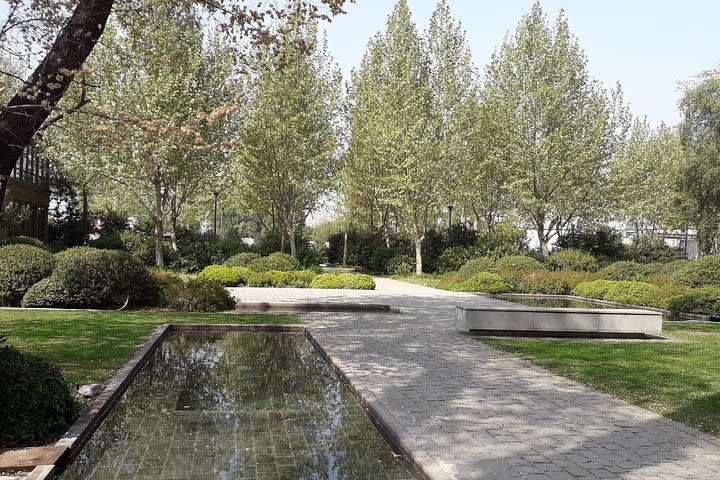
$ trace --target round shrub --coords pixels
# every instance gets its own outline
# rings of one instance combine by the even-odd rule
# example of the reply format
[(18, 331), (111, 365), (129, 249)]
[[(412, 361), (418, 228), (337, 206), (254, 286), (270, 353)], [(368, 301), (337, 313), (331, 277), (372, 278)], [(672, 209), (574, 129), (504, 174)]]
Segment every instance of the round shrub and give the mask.
[(83, 308), (116, 308), (123, 305), (128, 296), (132, 305), (151, 305), (158, 295), (157, 288), (144, 265), (127, 253), (113, 250), (93, 250), (72, 256), (72, 261), (60, 261), (53, 275), (54, 279), (68, 294), (67, 304)]
[(658, 262), (645, 265), (646, 274), (650, 276), (660, 275), (667, 276), (671, 276), (686, 266), (691, 261), (687, 259), (679, 259), (668, 262)]
[(628, 281), (613, 281), (608, 287), (603, 299), (609, 301), (633, 305), (650, 305), (655, 295), (659, 289), (657, 286), (642, 282)]
[(489, 257), (478, 257), (467, 261), (458, 271), (457, 275), (464, 280), (466, 280), (480, 273), (487, 272), (491, 272), (495, 270), (495, 261)]
[(101, 250), (93, 247), (85, 246), (77, 246), (59, 252), (55, 254), (55, 257), (57, 265), (62, 265), (73, 262), (75, 258), (81, 257), (90, 253), (91, 252), (95, 252)]
[(340, 273), (338, 277), (342, 286), (340, 288), (348, 289), (367, 290), (374, 290), (376, 286), (374, 280), (370, 276), (362, 274)]
[(690, 290), (684, 294), (670, 298), (667, 303), (667, 309), (675, 314), (682, 313), (691, 313), (716, 317), (720, 316), (720, 287), (714, 286), (709, 287), (704, 287)]
[(70, 307), (73, 305), (68, 301), (69, 295), (55, 277), (52, 276), (41, 280), (32, 286), (25, 294), (20, 305), (25, 308), (57, 308)]
[(552, 272), (551, 275), (557, 282), (563, 286), (564, 294), (570, 294), (579, 283), (592, 281), (597, 279), (597, 275), (593, 273), (589, 272), (561, 271)]
[(332, 273), (324, 273), (315, 277), (310, 284), (310, 288), (323, 289), (338, 289), (342, 288), (342, 283), (340, 278), (338, 274)]
[(692, 287), (697, 287), (711, 285), (720, 285), (720, 254), (715, 254), (702, 257), (694, 261), (689, 262), (677, 271), (672, 277), (674, 283)]
[(648, 305), (657, 308), (668, 310), (670, 310), (669, 305), (674, 298), (688, 294), (692, 289), (689, 287), (670, 284), (658, 285), (658, 289), (653, 293)]
[(288, 278), (286, 280), (288, 284), (287, 286), (297, 288), (305, 288), (309, 287), (313, 279), (319, 274), (312, 270), (298, 270), (300, 271), (289, 272)]
[(23, 352), (9, 345), (0, 346), (0, 371), (4, 373), (0, 386), (0, 447), (25, 446), (41, 443), (49, 436), (64, 431), (73, 420), (78, 407), (71, 394), (67, 384), (58, 369), (39, 357)]
[(47, 245), (38, 239), (26, 236), (15, 236), (7, 239), (2, 243), (5, 245), (14, 245), (18, 244), (29, 245), (39, 248), (43, 249), (47, 249)]
[(415, 263), (413, 259), (409, 256), (405, 255), (396, 255), (389, 260), (386, 267), (386, 272), (390, 275), (404, 276), (408, 276), (412, 274), (415, 270)]
[(619, 261), (602, 268), (598, 273), (599, 277), (606, 280), (625, 281), (645, 281), (648, 279), (647, 270), (647, 265), (632, 261)]
[(222, 265), (208, 265), (198, 274), (198, 278), (201, 278), (209, 280), (216, 281), (226, 287), (234, 287), (239, 285), (242, 283), (243, 277), (242, 272), (235, 268)]
[(609, 288), (612, 285), (613, 281), (599, 279), (592, 281), (579, 283), (572, 291), (574, 295), (587, 298), (598, 299), (603, 299)]
[(493, 294), (506, 293), (510, 291), (509, 285), (505, 283), (502, 277), (497, 274), (486, 272), (477, 274), (466, 280), (459, 286), (462, 291), (473, 292), (480, 292)]
[(200, 278), (191, 279), (184, 283), (183, 287), (178, 290), (170, 306), (175, 310), (193, 312), (210, 312), (225, 311), (234, 309), (236, 302), (226, 289), (218, 282)]
[(518, 255), (511, 255), (500, 258), (496, 263), (496, 269), (501, 272), (504, 272), (516, 270), (541, 270), (545, 269), (542, 263), (535, 259), (530, 257)]
[(598, 269), (598, 261), (594, 256), (587, 252), (578, 249), (570, 248), (566, 248), (554, 252), (548, 256), (545, 260), (546, 265), (553, 271), (559, 271), (563, 270), (576, 271), (593, 272)]
[(18, 306), (24, 295), (30, 287), (44, 278), (50, 276), (55, 266), (55, 260), (52, 254), (42, 248), (21, 244), (4, 246), (0, 248), (0, 305), (9, 306)]
[(157, 296), (151, 304), (158, 307), (172, 307), (174, 302), (178, 295), (178, 292), (185, 287), (185, 282), (182, 277), (172, 271), (159, 268), (151, 268), (149, 271), (151, 278), (157, 289)]
[(276, 287), (275, 283), (277, 278), (269, 272), (252, 272), (248, 278), (247, 286), (252, 287)]
[(256, 272), (267, 272), (271, 270), (280, 271), (288, 271), (299, 270), (300, 266), (298, 261), (293, 257), (284, 253), (276, 252), (264, 257), (258, 258), (251, 262), (249, 266), (250, 269)]
[(438, 272), (443, 273), (457, 271), (471, 259), (472, 253), (468, 247), (456, 246), (454, 247), (450, 247), (443, 251), (443, 252), (438, 259)]
[(223, 263), (225, 265), (231, 267), (249, 267), (253, 261), (254, 261), (262, 257), (258, 253), (250, 252), (243, 252), (245, 253), (240, 253), (233, 256)]

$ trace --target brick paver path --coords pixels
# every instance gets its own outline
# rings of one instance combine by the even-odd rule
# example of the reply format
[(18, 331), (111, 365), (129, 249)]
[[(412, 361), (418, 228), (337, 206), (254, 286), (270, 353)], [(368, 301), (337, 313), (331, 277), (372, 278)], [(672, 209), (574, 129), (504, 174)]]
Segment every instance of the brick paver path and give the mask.
[(471, 479), (553, 479), (576, 478), (677, 479), (720, 478), (720, 439), (627, 403), (481, 344), (454, 329), (454, 305), (497, 302), (470, 295), (446, 292), (380, 278), (375, 292), (280, 289), (236, 289), (234, 294), (244, 301), (285, 302), (306, 301), (385, 303), (401, 307), (406, 314), (353, 313), (311, 314), (304, 316), (312, 335), (361, 392), (378, 402), (401, 428), (400, 435), (414, 445), (414, 455), (438, 478)]

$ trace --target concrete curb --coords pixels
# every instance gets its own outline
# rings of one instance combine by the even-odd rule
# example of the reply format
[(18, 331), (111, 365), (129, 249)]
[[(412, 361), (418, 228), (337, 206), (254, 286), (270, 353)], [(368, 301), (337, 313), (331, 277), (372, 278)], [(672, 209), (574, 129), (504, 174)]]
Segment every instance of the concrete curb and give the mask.
[(332, 358), (313, 336), (311, 329), (305, 329), (305, 335), (315, 348), (340, 377), (360, 402), (370, 413), (371, 417), (381, 433), (392, 446), (403, 455), (412, 468), (417, 478), (421, 480), (455, 480), (454, 476), (449, 475), (434, 459), (409, 433), (381, 403), (372, 392), (366, 389), (356, 387), (352, 377), (347, 372), (343, 365)]
[(290, 302), (241, 302), (236, 305), (236, 311), (251, 311), (258, 312), (272, 311), (299, 312), (369, 312), (392, 313), (402, 313), (400, 309), (389, 305), (381, 304), (363, 304), (347, 302), (320, 302), (310, 303), (300, 302), (296, 303)]

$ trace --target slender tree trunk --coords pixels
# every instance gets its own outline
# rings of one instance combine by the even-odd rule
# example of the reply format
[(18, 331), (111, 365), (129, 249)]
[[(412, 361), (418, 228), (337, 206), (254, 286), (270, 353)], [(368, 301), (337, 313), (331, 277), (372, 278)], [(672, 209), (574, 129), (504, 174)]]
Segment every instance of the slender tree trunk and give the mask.
[(343, 252), (342, 261), (342, 265), (345, 266), (347, 265), (347, 260), (348, 240), (348, 230), (346, 229), (344, 233)]
[(89, 219), (89, 208), (88, 193), (86, 188), (83, 188), (81, 192), (82, 200), (82, 217), (83, 221), (87, 223)]
[(160, 267), (164, 267), (163, 235), (163, 221), (162, 208), (163, 204), (161, 184), (159, 179), (154, 181), (155, 209), (153, 217), (154, 228), (155, 254), (156, 266)]
[(295, 258), (297, 257), (297, 249), (294, 229), (293, 229), (291, 225), (288, 231), (288, 238), (290, 246), (290, 255)]
[(174, 212), (171, 215), (171, 244), (173, 251), (177, 252), (178, 251), (177, 240), (177, 216)]
[(424, 235), (419, 235), (415, 234), (415, 247), (416, 269), (416, 274), (422, 274), (423, 272), (422, 246), (423, 239)]
[(548, 239), (545, 233), (544, 223), (538, 223), (536, 226), (539, 244), (540, 249), (543, 256), (547, 256), (549, 253)]
[[(80, 0), (71, 16), (56, 38), (48, 53), (26, 82), (25, 87), (16, 93), (0, 113), (0, 205), (5, 198), (8, 179), (23, 151), (68, 89), (74, 77), (71, 73), (79, 70), (102, 34), (113, 5), (114, 0)], [(29, 95), (28, 90), (36, 90), (36, 94)]]

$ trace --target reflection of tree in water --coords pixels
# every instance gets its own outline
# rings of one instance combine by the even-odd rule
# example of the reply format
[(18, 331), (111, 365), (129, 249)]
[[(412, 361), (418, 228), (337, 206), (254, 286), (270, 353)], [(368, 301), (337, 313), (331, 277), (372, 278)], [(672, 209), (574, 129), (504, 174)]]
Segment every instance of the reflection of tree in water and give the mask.
[[(392, 478), (410, 478), (405, 469), (397, 460), (352, 396), (302, 334), (234, 333), (225, 335), (173, 334), (163, 343), (83, 451), (63, 478), (85, 478), (94, 464), (111, 470), (125, 463), (141, 464), (141, 457), (129, 458), (138, 454), (138, 446), (151, 444), (150, 448), (160, 452), (165, 448), (175, 464), (186, 469), (198, 462), (197, 448), (208, 450), (207, 463), (200, 466), (220, 478), (231, 476), (256, 467), (259, 476), (262, 468), (288, 479), (345, 479), (383, 477), (392, 471)], [(264, 454), (247, 447), (260, 444), (260, 439), (266, 439)], [(295, 462), (286, 460), (291, 450)]]

